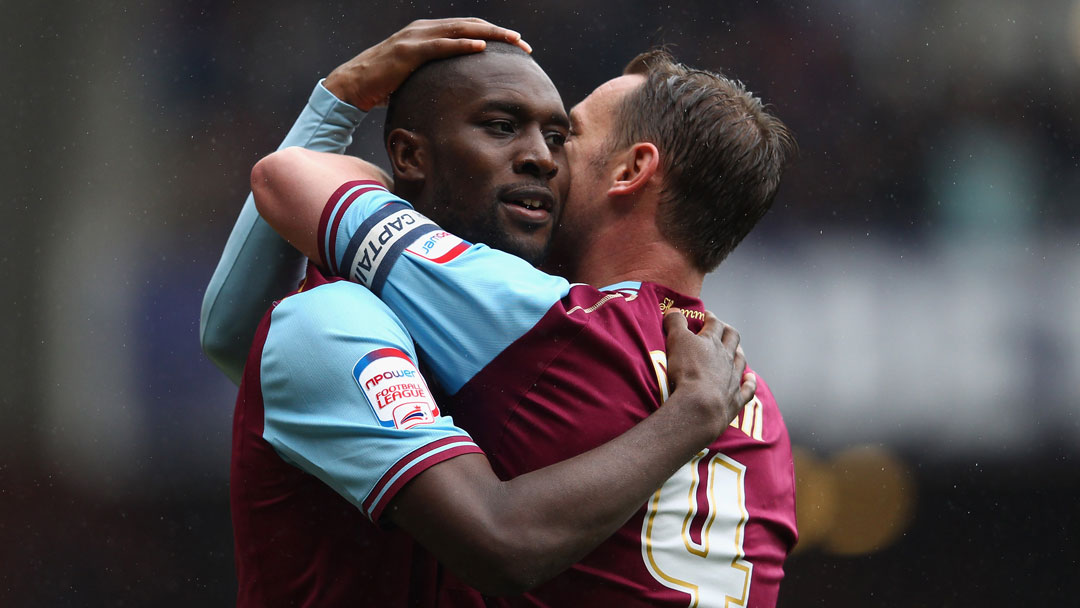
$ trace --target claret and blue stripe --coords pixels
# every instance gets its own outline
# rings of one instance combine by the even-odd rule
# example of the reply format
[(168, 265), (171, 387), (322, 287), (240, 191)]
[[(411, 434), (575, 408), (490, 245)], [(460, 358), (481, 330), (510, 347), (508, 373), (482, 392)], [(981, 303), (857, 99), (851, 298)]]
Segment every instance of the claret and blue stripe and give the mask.
[(318, 235), (324, 259), (331, 272), (367, 286), (405, 323), (437, 382), (451, 395), (516, 340), (530, 330), (557, 303), (570, 292), (570, 283), (564, 279), (543, 273), (520, 258), (481, 244), (469, 244), (459, 255), (447, 255), (435, 260), (407, 251), (410, 246), (443, 231), (406, 202), (372, 181), (356, 181), (343, 184), (328, 201), (321, 218)]

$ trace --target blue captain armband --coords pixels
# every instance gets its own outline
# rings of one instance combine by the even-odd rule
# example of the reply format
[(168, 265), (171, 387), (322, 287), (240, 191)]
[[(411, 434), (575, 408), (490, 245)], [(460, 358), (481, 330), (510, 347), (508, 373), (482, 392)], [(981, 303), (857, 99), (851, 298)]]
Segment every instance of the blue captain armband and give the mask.
[(319, 237), (321, 252), (331, 272), (367, 287), (393, 310), (409, 330), (442, 388), (452, 395), (480, 369), (532, 327), (570, 290), (567, 280), (545, 274), (518, 257), (478, 244), (471, 244), (442, 229), (375, 182), (351, 182), (341, 186), (328, 201), (320, 220)]
[[(444, 264), (469, 248), (469, 243), (443, 230), (404, 201), (392, 195), (377, 182), (357, 181), (347, 183), (337, 190), (328, 203), (321, 218), (318, 236), (322, 254), (332, 273), (368, 287), (375, 295), (380, 296), (390, 271), (404, 250), (432, 262)], [(354, 231), (348, 224), (362, 220)], [(342, 235), (350, 235), (349, 239), (346, 244)], [(364, 197), (358, 208), (352, 206)], [(368, 216), (372, 208), (378, 209)]]
[(411, 208), (401, 203), (391, 203), (386, 205), (362, 223), (348, 244), (342, 257), (343, 264), (347, 264), (340, 273), (350, 280), (368, 287), (376, 296), (380, 296), (390, 270), (406, 248), (411, 244), (427, 234), (441, 231), (438, 227), (425, 217)]
[(362, 180), (348, 182), (339, 187), (329, 199), (321, 215), (317, 235), (319, 252), (329, 271), (336, 276), (343, 276), (339, 270), (348, 241), (342, 242), (340, 226), (353, 204), (364, 194), (373, 193), (374, 198), (380, 199), (380, 206), (397, 199), (391, 195), (379, 182)]

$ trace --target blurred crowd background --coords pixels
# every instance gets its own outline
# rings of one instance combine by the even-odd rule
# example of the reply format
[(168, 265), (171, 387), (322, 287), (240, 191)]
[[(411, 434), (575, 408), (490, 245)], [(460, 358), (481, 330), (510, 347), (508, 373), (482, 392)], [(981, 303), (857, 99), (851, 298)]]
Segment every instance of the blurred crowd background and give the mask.
[[(250, 166), (279, 143), (316, 82), (335, 66), (417, 18), (474, 15), (520, 30), (571, 106), (651, 44), (668, 43), (681, 60), (738, 77), (768, 102), (796, 133), (802, 150), (769, 217), (706, 284), (706, 304), (741, 331), (750, 362), (771, 384), (797, 447), (801, 544), (789, 561), (781, 606), (889, 606), (1074, 605), (1080, 591), (1080, 467), (1080, 2), (1073, 0), (824, 0), (820, 2), (457, 1), (435, 7), (409, 2), (199, 1), (0, 3), (0, 124), (2, 131), (0, 390), (0, 606), (229, 606), (235, 594), (227, 479), (234, 386), (203, 357), (198, 345), (199, 302), (247, 189)], [(358, 131), (352, 153), (382, 163), (378, 111)]]

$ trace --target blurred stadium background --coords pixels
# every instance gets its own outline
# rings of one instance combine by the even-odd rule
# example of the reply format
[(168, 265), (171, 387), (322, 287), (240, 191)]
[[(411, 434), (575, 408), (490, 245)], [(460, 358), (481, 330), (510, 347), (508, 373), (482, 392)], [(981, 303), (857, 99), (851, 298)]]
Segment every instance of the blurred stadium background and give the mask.
[[(1080, 199), (1080, 2), (1073, 0), (999, 0), (645, 3), (624, 1), (456, 2), (434, 8), (409, 2), (3, 2), (0, 105), (5, 200), (0, 212), (2, 278), (0, 355), (0, 606), (229, 605), (235, 592), (227, 491), (233, 386), (204, 359), (197, 344), (201, 295), (246, 192), (249, 167), (278, 144), (318, 77), (415, 18), (473, 14), (522, 31), (570, 105), (652, 43), (667, 42), (684, 61), (736, 75), (764, 97), (797, 133), (802, 151), (770, 216), (707, 284), (706, 302), (741, 331), (751, 362), (773, 386), (798, 449), (801, 546), (789, 562), (781, 606), (1077, 606), (1080, 514)], [(352, 152), (381, 163), (377, 112), (358, 135)]]

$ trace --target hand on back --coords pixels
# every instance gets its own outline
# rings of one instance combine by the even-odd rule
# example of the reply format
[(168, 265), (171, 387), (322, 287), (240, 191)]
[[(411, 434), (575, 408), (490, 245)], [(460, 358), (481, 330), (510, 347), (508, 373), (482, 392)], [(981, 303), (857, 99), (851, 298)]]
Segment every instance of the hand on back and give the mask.
[(694, 404), (702, 409), (693, 415), (700, 416), (701, 424), (709, 424), (719, 435), (753, 398), (756, 390), (756, 377), (752, 374), (745, 374), (746, 364), (738, 331), (707, 311), (704, 325), (699, 333), (695, 334), (688, 329), (686, 318), (677, 309), (664, 316), (664, 329), (666, 337), (668, 379), (673, 391), (685, 391), (693, 394), (695, 399), (679, 402)]

